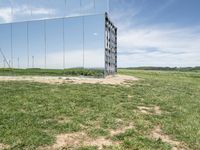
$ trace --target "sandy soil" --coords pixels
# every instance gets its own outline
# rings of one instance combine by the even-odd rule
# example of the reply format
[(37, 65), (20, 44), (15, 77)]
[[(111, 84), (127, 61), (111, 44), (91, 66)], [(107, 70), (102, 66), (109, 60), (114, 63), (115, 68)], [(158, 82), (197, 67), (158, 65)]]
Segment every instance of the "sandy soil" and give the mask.
[(109, 76), (105, 78), (96, 78), (78, 77), (59, 77), (41, 76), (0, 76), (0, 81), (24, 81), (37, 82), (41, 83), (56, 84), (70, 83), (77, 84), (82, 84), (86, 83), (91, 84), (101, 84), (118, 85), (127, 85), (131, 83), (129, 82), (137, 81), (138, 79), (134, 77), (130, 76), (122, 75), (118, 75), (114, 76)]
[(121, 143), (117, 142), (115, 142), (110, 139), (114, 136), (123, 133), (125, 133), (127, 130), (132, 129), (134, 128), (133, 124), (128, 125), (130, 126), (126, 126), (122, 128), (114, 130), (110, 130), (110, 135), (111, 137), (106, 137), (104, 136), (96, 138), (92, 138), (88, 136), (85, 132), (78, 132), (65, 134), (61, 134), (56, 136), (56, 141), (54, 145), (44, 147), (40, 147), (36, 150), (47, 150), (64, 149), (75, 149), (82, 146), (95, 146), (99, 149), (97, 150), (103, 150), (104, 148), (104, 146), (117, 146)]
[(7, 149), (11, 146), (0, 143), (0, 150)]
[(151, 114), (161, 115), (162, 113), (162, 112), (159, 106), (146, 107), (144, 106), (139, 106), (137, 107), (140, 112), (144, 114), (146, 114), (153, 115)]

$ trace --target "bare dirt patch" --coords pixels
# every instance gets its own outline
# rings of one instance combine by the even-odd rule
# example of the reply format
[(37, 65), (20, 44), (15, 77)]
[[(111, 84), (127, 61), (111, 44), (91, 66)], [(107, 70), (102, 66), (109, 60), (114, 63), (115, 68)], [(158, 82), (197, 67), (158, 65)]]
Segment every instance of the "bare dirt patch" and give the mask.
[(111, 140), (111, 138), (109, 137), (113, 137), (113, 136), (124, 133), (128, 130), (134, 128), (133, 124), (129, 124), (129, 126), (126, 126), (122, 128), (120, 128), (116, 130), (110, 130), (110, 136), (103, 136), (96, 138), (92, 138), (88, 136), (85, 132), (78, 132), (74, 133), (62, 134), (56, 136), (56, 141), (54, 145), (43, 147), (39, 147), (38, 150), (48, 150), (65, 149), (75, 149), (80, 147), (89, 146), (94, 146), (98, 148), (98, 150), (101, 150), (105, 148), (103, 147), (110, 146), (117, 146), (121, 143), (119, 142), (115, 142)]
[(37, 82), (41, 83), (56, 84), (70, 83), (77, 84), (82, 84), (86, 83), (91, 84), (100, 84), (117, 85), (129, 85), (131, 82), (139, 80), (136, 78), (131, 76), (121, 75), (116, 75), (114, 76), (109, 76), (105, 78), (96, 78), (78, 77), (50, 77), (44, 76), (46, 77), (40, 76), (4, 76), (0, 76), (0, 81), (22, 81)]
[(11, 146), (7, 145), (0, 143), (0, 150), (1, 150), (7, 149)]
[(129, 99), (133, 98), (133, 96), (129, 95), (128, 96)]
[(144, 114), (148, 114), (153, 115), (151, 114), (161, 115), (162, 113), (162, 112), (159, 106), (145, 107), (147, 106), (139, 106), (137, 107), (140, 112)]
[(188, 150), (187, 146), (185, 146), (185, 144), (176, 140), (174, 140), (167, 135), (163, 133), (163, 132), (160, 127), (161, 126), (156, 126), (158, 127), (155, 127), (151, 133), (150, 137), (154, 139), (159, 140), (159, 139), (163, 142), (170, 144), (172, 146), (172, 150)]
[(106, 137), (101, 137), (96, 139), (90, 138), (86, 133), (82, 132), (76, 132), (78, 133), (62, 134), (57, 136), (56, 139), (56, 143), (54, 145), (45, 147), (38, 148), (38, 150), (53, 150), (65, 148), (70, 148), (74, 149), (83, 146), (94, 146), (98, 147), (99, 150), (103, 149), (104, 146), (109, 146), (117, 144), (118, 143), (115, 143), (109, 139), (104, 138)]
[(131, 124), (128, 125), (130, 126), (126, 126), (122, 128), (120, 128), (116, 130), (110, 130), (110, 135), (113, 136), (124, 133), (128, 130), (135, 128), (134, 127), (134, 126), (131, 122)]

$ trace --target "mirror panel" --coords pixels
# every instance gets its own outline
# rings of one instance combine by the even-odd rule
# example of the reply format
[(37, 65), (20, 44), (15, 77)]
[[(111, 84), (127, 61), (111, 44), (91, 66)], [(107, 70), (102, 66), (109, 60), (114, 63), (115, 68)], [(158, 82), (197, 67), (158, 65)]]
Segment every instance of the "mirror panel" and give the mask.
[(31, 20), (37, 20), (51, 18), (51, 16), (52, 16), (56, 13), (55, 9), (50, 7), (50, 3), (49, 0), (32, 0), (31, 3)]
[(104, 38), (105, 26), (105, 16), (103, 15), (90, 15), (92, 16), (88, 16), (84, 17), (84, 39), (84, 43), (85, 47), (84, 52), (85, 59), (84, 67), (87, 68), (104, 68), (105, 66), (104, 60), (105, 56)]
[(52, 18), (64, 17), (66, 14), (66, 8), (67, 0), (49, 0), (49, 5), (48, 3), (49, 8), (47, 8), (51, 11), (53, 12), (49, 14), (49, 17)]
[(71, 18), (65, 19), (65, 60), (66, 68), (83, 68), (83, 26), (83, 17), (75, 17)]
[(95, 10), (96, 14), (98, 14), (108, 12), (109, 14), (109, 0), (95, 0)]
[(63, 69), (63, 19), (55, 19), (51, 20), (46, 20), (46, 67), (52, 69)]
[(9, 68), (9, 67), (11, 64), (11, 24), (1, 24), (0, 27), (0, 51), (1, 49), (0, 54), (0, 68)]
[(11, 4), (9, 0), (0, 0), (0, 24), (3, 23), (8, 23), (12, 21), (12, 11)]
[(29, 19), (30, 19), (31, 15), (31, 1), (29, 0), (10, 0), (12, 9), (12, 14), (13, 12), (12, 22), (16, 22), (25, 21)]
[(45, 19), (49, 18), (59, 18), (73, 16), (80, 16), (88, 14), (104, 14), (105, 12), (109, 12), (109, 0), (0, 0), (0, 23), (8, 23), (15, 22), (28, 21)]
[(16, 68), (27, 68), (28, 66), (28, 61), (27, 40), (28, 40), (27, 35), (27, 23), (25, 22), (21, 22), (23, 23), (16, 23), (12, 24), (12, 40), (13, 56), (13, 67)]
[(81, 0), (81, 10), (82, 14), (94, 14), (95, 13), (95, 9), (96, 5), (95, 4), (95, 0)]
[(66, 15), (69, 16), (79, 16), (81, 12), (81, 0), (67, 0), (66, 5)]
[(33, 22), (28, 22), (29, 32), (29, 68), (45, 68), (45, 30), (44, 21), (31, 21)]

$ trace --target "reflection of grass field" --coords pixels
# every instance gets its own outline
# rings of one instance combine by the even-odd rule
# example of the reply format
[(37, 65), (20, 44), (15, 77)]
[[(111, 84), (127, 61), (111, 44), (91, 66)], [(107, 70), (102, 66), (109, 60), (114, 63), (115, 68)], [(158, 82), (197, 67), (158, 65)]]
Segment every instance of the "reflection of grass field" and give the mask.
[(77, 68), (73, 69), (66, 69), (62, 70), (44, 69), (0, 69), (0, 75), (3, 76), (16, 76), (27, 75), (31, 75), (48, 76), (81, 76), (79, 75), (88, 76), (94, 76), (99, 77), (103, 76), (103, 70), (94, 70), (88, 69)]
[[(152, 130), (159, 125), (163, 132), (175, 141), (183, 142), (191, 149), (199, 150), (200, 144), (200, 99), (200, 74), (196, 72), (170, 72), (119, 70), (120, 74), (132, 75), (145, 80), (137, 81), (130, 86), (116, 86), (87, 84), (79, 85), (68, 84), (58, 85), (52, 85), (36, 83), (20, 82), (0, 82), (0, 143), (8, 145), (14, 149), (20, 149), (24, 148), (33, 149), (37, 148), (38, 146), (51, 145), (56, 142), (55, 136), (64, 133), (75, 133), (79, 136), (83, 136), (83, 131), (87, 136), (86, 140), (97, 139), (101, 137), (116, 144), (103, 148), (106, 149), (163, 149), (169, 149), (174, 145), (170, 145), (170, 142), (164, 142), (150, 138)], [(80, 147), (79, 149), (89, 150), (96, 149), (92, 144), (85, 147)], [(148, 110), (147, 108), (155, 108), (160, 108), (159, 113), (152, 109)], [(139, 108), (140, 105), (146, 108), (143, 113)], [(134, 126), (128, 127), (131, 123)], [(80, 140), (78, 137), (73, 140)], [(73, 141), (71, 145), (73, 148)]]

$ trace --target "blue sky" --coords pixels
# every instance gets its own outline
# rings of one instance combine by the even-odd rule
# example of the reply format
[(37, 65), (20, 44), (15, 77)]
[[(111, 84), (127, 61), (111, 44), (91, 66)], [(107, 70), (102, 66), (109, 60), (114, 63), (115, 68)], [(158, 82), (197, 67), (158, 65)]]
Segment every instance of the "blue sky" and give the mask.
[[(173, 67), (200, 66), (200, 0), (110, 0), (110, 16), (111, 18), (118, 28), (118, 66), (121, 67), (144, 66), (168, 66)], [(0, 0), (0, 23), (6, 23), (16, 21), (21, 21), (29, 19), (48, 18), (62, 16), (63, 14), (70, 15), (65, 9), (64, 0), (16, 0)], [(82, 0), (84, 6), (81, 12), (89, 13), (94, 11), (96, 7), (96, 13), (100, 13), (107, 9), (106, 4), (106, 0), (96, 0), (96, 6), (94, 6), (93, 0)], [(39, 52), (44, 48), (44, 43), (35, 41), (40, 41), (44, 38), (42, 34), (43, 28), (43, 23), (39, 21), (35, 27), (39, 29), (38, 32), (32, 32), (38, 35), (30, 45), (34, 45), (30, 49), (36, 49), (36, 46)], [(19, 42), (13, 42), (16, 49), (26, 50), (26, 45), (24, 44), (26, 32), (26, 25), (22, 25), (20, 30), (16, 30), (16, 33), (21, 30), (22, 35), (24, 35), (21, 39), (15, 40)], [(66, 0), (70, 6), (67, 10), (70, 10), (71, 15), (78, 15), (77, 10), (80, 10), (80, 0)], [(9, 39), (9, 27), (1, 29), (2, 45), (8, 45), (5, 41), (10, 43)], [(99, 29), (90, 34), (88, 41), (100, 37), (99, 33), (101, 29)], [(59, 44), (52, 46), (51, 42), (49, 47), (54, 47), (53, 51), (61, 51), (61, 38)], [(63, 34), (59, 29), (54, 35), (58, 37)], [(58, 22), (57, 27), (62, 26), (62, 21)], [(31, 38), (32, 40), (34, 36), (30, 30)], [(10, 7), (12, 3), (13, 11), (12, 13)], [(100, 47), (97, 42), (94, 47)], [(92, 41), (91, 45), (87, 44), (89, 48), (88, 49), (92, 47)], [(7, 36), (2, 33), (8, 34)]]
[(180, 67), (191, 66), (200, 66), (200, 1), (198, 0), (111, 0), (111, 7), (110, 9), (112, 18), (118, 28), (119, 35), (118, 39), (119, 51), (119, 67), (136, 66), (169, 66), (173, 67), (176, 66)]

